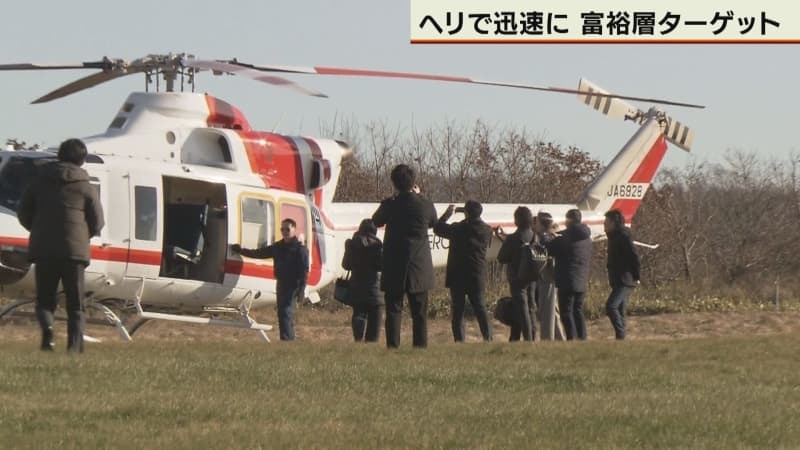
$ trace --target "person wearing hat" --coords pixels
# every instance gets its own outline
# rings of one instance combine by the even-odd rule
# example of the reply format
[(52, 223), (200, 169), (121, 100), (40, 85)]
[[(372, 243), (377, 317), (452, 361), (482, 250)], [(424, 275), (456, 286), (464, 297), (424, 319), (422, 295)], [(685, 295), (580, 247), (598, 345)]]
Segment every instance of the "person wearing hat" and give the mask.
[(449, 246), (446, 273), (446, 287), (450, 288), (452, 304), (452, 329), (454, 340), (462, 343), (465, 339), (464, 313), (466, 297), (470, 302), (478, 322), (484, 342), (492, 340), (492, 331), (485, 303), (486, 273), (486, 253), (491, 243), (493, 229), (481, 219), (483, 208), (479, 202), (468, 199), (463, 208), (465, 219), (449, 225), (447, 222), (456, 210), (455, 205), (450, 204), (434, 226), (434, 234), (449, 240)]

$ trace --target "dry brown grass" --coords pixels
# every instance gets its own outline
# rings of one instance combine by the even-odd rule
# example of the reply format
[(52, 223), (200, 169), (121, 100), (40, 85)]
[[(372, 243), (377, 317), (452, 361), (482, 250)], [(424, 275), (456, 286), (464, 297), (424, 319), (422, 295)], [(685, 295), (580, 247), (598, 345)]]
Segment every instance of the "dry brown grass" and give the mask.
[[(800, 329), (800, 312), (795, 311), (773, 312), (756, 312), (694, 313), (636, 316), (628, 318), (629, 340), (643, 340), (780, 334)], [(257, 341), (261, 339), (254, 331), (204, 326), (158, 321), (154, 321), (144, 325), (134, 337), (138, 341), (239, 341)], [(343, 309), (333, 311), (302, 307), (297, 314), (297, 335), (300, 340), (316, 342), (345, 342), (351, 340), (349, 310)], [(0, 325), (0, 340), (21, 341), (36, 341), (39, 329), (31, 319), (15, 319)], [(430, 319), (429, 324), (430, 343), (434, 344), (452, 342), (449, 319)], [(613, 329), (606, 318), (588, 321), (589, 340), (605, 340), (613, 338)], [(89, 327), (89, 334), (104, 340), (118, 340), (116, 329), (97, 325)], [(480, 336), (476, 321), (467, 319), (467, 340), (478, 341)], [(507, 338), (509, 328), (495, 321), (494, 326), (495, 338), (502, 341)], [(274, 312), (268, 309), (257, 313), (258, 319), (266, 323), (276, 323)], [(410, 318), (405, 316), (403, 326), (403, 342), (410, 342)], [(57, 324), (57, 331), (64, 334), (65, 326), (64, 322)], [(274, 331), (269, 333), (271, 338), (277, 335)]]

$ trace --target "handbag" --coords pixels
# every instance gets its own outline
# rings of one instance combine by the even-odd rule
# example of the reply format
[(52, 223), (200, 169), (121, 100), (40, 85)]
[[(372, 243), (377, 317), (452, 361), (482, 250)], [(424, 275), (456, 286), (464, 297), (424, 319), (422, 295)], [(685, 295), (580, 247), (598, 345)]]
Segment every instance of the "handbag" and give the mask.
[(338, 301), (348, 306), (352, 306), (352, 302), (350, 284), (350, 272), (348, 271), (344, 277), (337, 278), (334, 284), (334, 298)]
[(508, 326), (512, 326), (516, 324), (516, 321), (512, 305), (512, 297), (503, 297), (498, 300), (495, 305), (494, 314), (494, 318), (504, 324)]

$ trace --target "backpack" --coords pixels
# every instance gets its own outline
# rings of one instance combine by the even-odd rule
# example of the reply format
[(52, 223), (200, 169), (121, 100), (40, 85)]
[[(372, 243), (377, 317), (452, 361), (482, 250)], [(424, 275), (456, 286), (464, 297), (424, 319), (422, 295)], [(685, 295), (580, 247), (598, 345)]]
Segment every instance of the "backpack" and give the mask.
[(548, 257), (546, 249), (538, 245), (528, 243), (524, 243), (518, 250), (517, 267), (517, 280), (524, 283), (531, 283), (539, 280), (542, 272), (546, 265)]

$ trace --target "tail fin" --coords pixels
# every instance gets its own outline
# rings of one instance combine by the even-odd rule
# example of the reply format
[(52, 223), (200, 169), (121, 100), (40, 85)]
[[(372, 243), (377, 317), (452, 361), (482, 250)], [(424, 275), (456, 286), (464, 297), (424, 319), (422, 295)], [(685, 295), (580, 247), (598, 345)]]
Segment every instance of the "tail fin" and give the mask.
[(587, 80), (580, 80), (579, 91), (589, 93), (578, 95), (579, 100), (594, 109), (610, 117), (634, 121), (640, 125), (639, 129), (592, 184), (588, 187), (577, 204), (581, 210), (602, 213), (611, 209), (620, 209), (628, 222), (632, 219), (653, 180), (665, 154), (668, 141), (688, 152), (693, 142), (693, 133), (690, 128), (654, 109), (645, 112), (620, 99), (595, 94), (610, 94)]
[(666, 151), (667, 145), (663, 130), (657, 118), (653, 117), (645, 122), (605, 169), (586, 190), (578, 204), (579, 209), (600, 212), (604, 212), (611, 209), (619, 209), (623, 214), (628, 222), (632, 219), (653, 179)]

